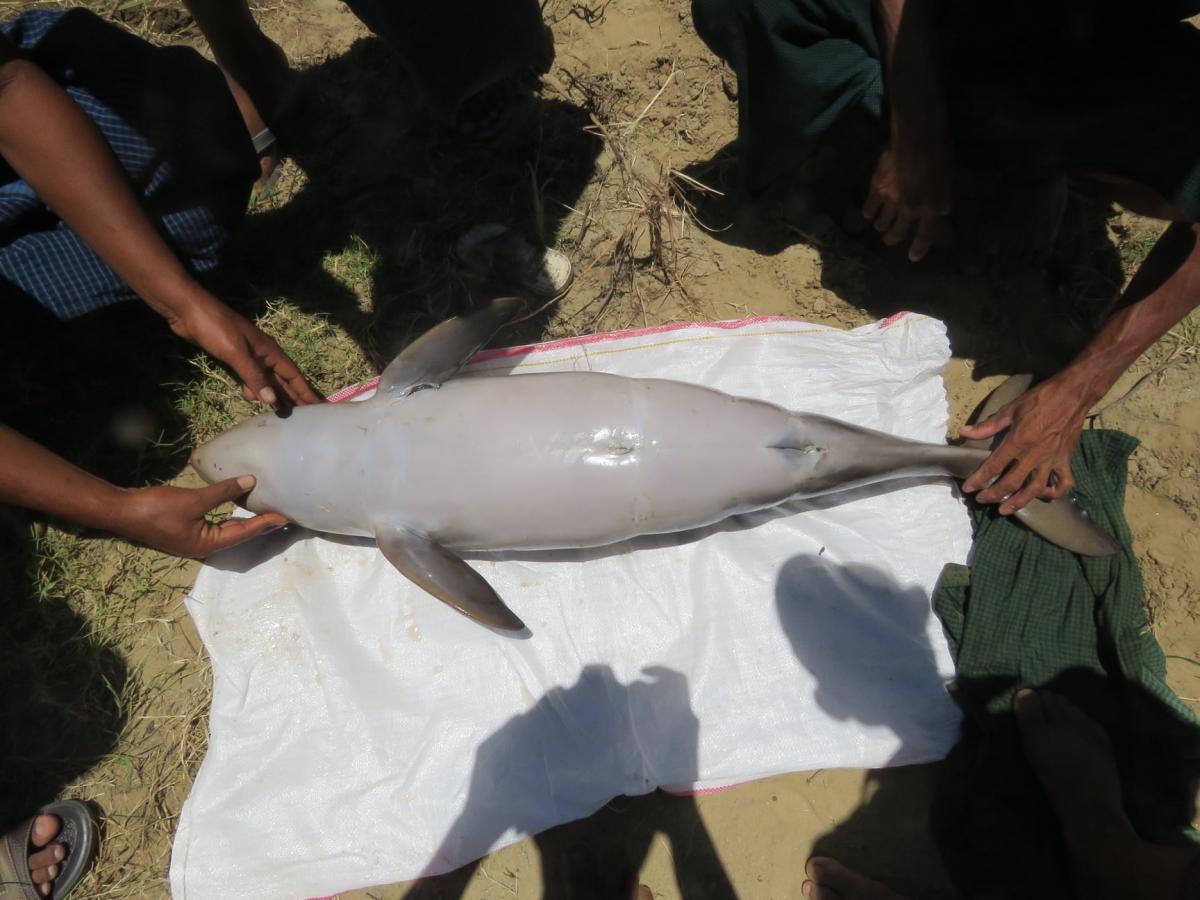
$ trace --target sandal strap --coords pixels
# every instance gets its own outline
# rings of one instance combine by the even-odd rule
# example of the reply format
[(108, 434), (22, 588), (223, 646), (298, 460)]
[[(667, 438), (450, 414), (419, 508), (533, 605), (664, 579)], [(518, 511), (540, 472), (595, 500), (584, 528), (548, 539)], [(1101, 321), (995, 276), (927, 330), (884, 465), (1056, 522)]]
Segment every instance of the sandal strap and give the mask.
[(34, 821), (37, 816), (31, 816), (27, 821), (5, 833), (0, 840), (0, 900), (43, 900), (36, 890), (32, 882), (28, 866), (30, 839)]
[(63, 900), (83, 878), (91, 864), (98, 843), (98, 830), (87, 806), (77, 800), (64, 800), (45, 805), (18, 827), (10, 830), (0, 838), (0, 900), (45, 900), (33, 885), (28, 867), (34, 820), (41, 815), (52, 815), (60, 820), (60, 832), (49, 845), (63, 844), (67, 851), (66, 858), (59, 865), (59, 873), (55, 879), (49, 900)]

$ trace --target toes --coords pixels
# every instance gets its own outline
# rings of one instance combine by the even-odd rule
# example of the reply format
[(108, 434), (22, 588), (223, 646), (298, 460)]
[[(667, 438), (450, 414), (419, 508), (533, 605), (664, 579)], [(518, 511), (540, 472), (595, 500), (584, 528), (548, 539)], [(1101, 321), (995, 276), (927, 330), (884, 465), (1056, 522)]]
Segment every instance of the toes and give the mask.
[(1043, 694), (1030, 688), (1022, 688), (1016, 692), (1013, 702), (1013, 709), (1019, 724), (1036, 726), (1044, 724), (1047, 718), (1047, 711), (1043, 701)]
[(45, 868), (64, 860), (66, 856), (66, 848), (61, 844), (56, 844), (32, 854), (28, 858), (28, 865), (30, 870)]
[(843, 900), (840, 895), (831, 889), (823, 887), (810, 880), (807, 880), (802, 883), (801, 889), (802, 895), (809, 900)]
[[(823, 857), (813, 857), (806, 862), (805, 873), (821, 892), (827, 889), (836, 892), (851, 890), (863, 883), (865, 879), (850, 870), (834, 859)], [(827, 897), (837, 897), (837, 893), (817, 893), (818, 900), (823, 900)]]
[(36, 884), (52, 883), (54, 879), (59, 875), (60, 867), (56, 864), (47, 867), (39, 868), (35, 870), (31, 869), (31, 880)]
[(904, 900), (882, 884), (860, 875), (835, 860), (825, 857), (813, 857), (806, 862), (805, 873), (809, 879), (802, 884), (801, 891), (810, 900)]
[(31, 843), (36, 847), (44, 847), (57, 836), (61, 827), (61, 823), (57, 816), (49, 815), (40, 815), (35, 819), (31, 832)]

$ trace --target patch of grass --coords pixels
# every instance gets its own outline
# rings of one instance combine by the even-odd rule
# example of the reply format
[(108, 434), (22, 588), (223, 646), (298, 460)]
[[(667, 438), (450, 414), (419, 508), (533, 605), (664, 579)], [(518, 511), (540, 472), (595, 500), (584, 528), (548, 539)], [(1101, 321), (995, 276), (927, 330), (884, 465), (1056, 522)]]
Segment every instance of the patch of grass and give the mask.
[(1137, 270), (1149, 255), (1165, 228), (1165, 224), (1127, 213), (1119, 215), (1112, 227), (1124, 273), (1128, 279)]

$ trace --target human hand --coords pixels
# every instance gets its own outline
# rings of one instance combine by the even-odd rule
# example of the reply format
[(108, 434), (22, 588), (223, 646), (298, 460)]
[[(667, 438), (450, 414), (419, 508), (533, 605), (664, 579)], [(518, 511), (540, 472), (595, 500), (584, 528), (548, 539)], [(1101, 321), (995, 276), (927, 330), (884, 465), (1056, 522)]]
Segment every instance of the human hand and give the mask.
[(884, 243), (890, 246), (902, 244), (913, 234), (908, 254), (911, 262), (921, 261), (931, 248), (942, 219), (951, 209), (952, 159), (946, 141), (931, 140), (924, 143), (920, 150), (903, 150), (890, 146), (883, 150), (871, 178), (862, 214), (883, 236)]
[(199, 346), (229, 366), (243, 382), (243, 394), (247, 400), (265, 402), (280, 412), (292, 406), (322, 402), (322, 398), (311, 386), (295, 364), (274, 340), (255, 325), (214, 298), (189, 303), (181, 314), (169, 318), (170, 327), (177, 335)]
[(208, 520), (207, 514), (224, 503), (233, 502), (254, 488), (255, 480), (252, 475), (243, 475), (197, 489), (183, 488), (165, 485), (127, 491), (112, 529), (121, 535), (173, 555), (198, 559), (284, 526), (288, 520), (278, 513), (269, 513), (247, 518), (232, 518), (218, 524)]
[(1068, 494), (1075, 484), (1069, 463), (1081, 435), (1089, 404), (1076, 389), (1060, 380), (1052, 379), (1036, 386), (979, 424), (963, 427), (960, 432), (963, 437), (974, 440), (990, 438), (1008, 428), (1007, 433), (992, 453), (962, 485), (964, 493), (978, 492), (975, 499), (982, 503), (1000, 503), (999, 514), (1010, 515), (1035, 499), (1055, 499)]

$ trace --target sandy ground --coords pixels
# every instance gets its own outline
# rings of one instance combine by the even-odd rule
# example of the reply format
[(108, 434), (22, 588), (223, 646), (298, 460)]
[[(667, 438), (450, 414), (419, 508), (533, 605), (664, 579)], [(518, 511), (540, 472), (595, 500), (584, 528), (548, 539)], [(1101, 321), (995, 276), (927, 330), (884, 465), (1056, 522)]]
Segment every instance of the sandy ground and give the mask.
[[(539, 198), (536, 176), (531, 191), (547, 239), (572, 255), (580, 272), (574, 288), (532, 337), (611, 329), (676, 320), (781, 314), (849, 328), (906, 308), (927, 312), (947, 320), (956, 356), (945, 375), (954, 427), (1005, 374), (1069, 354), (1132, 264), (1115, 250), (1148, 242), (1154, 226), (1126, 215), (1106, 216), (1085, 205), (1072, 204), (1074, 242), (1064, 239), (1057, 281), (971, 279), (933, 258), (918, 269), (864, 237), (844, 234), (828, 216), (798, 216), (793, 226), (764, 235), (740, 222), (719, 193), (731, 188), (723, 154), (736, 135), (736, 82), (696, 37), (685, 0), (616, 0), (593, 7), (550, 0), (545, 9), (556, 35), (557, 60), (545, 87), (547, 101), (583, 104), (596, 118), (578, 124), (597, 133), (595, 166), (573, 196), (557, 196), (553, 183)], [(538, 898), (569, 862), (574, 847), (622, 835), (612, 857), (640, 868), (640, 877), (658, 898), (735, 896), (757, 900), (799, 897), (803, 861), (817, 844), (903, 890), (934, 899), (951, 895), (926, 823), (936, 765), (880, 772), (824, 771), (770, 779), (693, 799), (652, 796), (617, 800), (588, 822), (569, 825), (491, 855), (471, 870), (422, 885), (382, 887), (346, 897)], [(1154, 630), (1169, 656), (1171, 685), (1200, 711), (1200, 633), (1189, 586), (1200, 582), (1197, 479), (1200, 388), (1194, 330), (1164, 338), (1119, 384), (1109, 399), (1118, 400), (1144, 376), (1133, 393), (1105, 412), (1099, 423), (1133, 433), (1143, 441), (1133, 460), (1127, 508), (1144, 574)], [(110, 782), (93, 796), (109, 810), (133, 811), (113, 832), (135, 828), (148, 803), (170, 819), (178, 812), (202, 748), (207, 675), (201, 650), (179, 610), (177, 591), (170, 614), (153, 620), (127, 661), (149, 679), (183, 673), (154, 699), (156, 712), (187, 720), (180, 753), (186, 772), (155, 781), (140, 771), (124, 795)], [(265, 29), (301, 68), (332, 65), (368, 32), (337, 0), (298, 0), (258, 11)], [(166, 838), (112, 862), (120, 871), (147, 867), (155, 876), (133, 895), (165, 896)], [(398, 129), (355, 138), (342, 172), (406, 136)], [(337, 99), (347, 116), (392, 100), (352, 93)], [(382, 302), (378, 283), (366, 276), (350, 306)], [(1047, 296), (1059, 300), (1050, 329), (1042, 316)], [(192, 572), (186, 567), (174, 574), (182, 589)], [(1060, 273), (1091, 272), (1091, 281)]]

